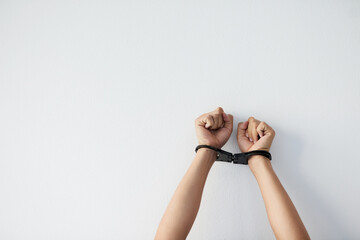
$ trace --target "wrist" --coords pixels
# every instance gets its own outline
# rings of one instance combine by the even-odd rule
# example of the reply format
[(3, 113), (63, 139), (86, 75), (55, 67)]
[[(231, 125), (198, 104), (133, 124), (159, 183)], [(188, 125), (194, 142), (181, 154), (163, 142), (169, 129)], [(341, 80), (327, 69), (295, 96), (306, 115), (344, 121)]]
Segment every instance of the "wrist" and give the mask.
[(215, 148), (221, 149), (223, 147), (220, 145), (221, 144), (213, 141), (209, 142), (211, 141), (198, 141), (198, 145), (206, 145), (211, 146)]
[(268, 167), (272, 167), (270, 160), (266, 157), (261, 155), (252, 155), (248, 160), (248, 165), (252, 172), (255, 174), (255, 171), (260, 168)]
[(196, 155), (202, 158), (208, 159), (209, 160), (214, 161), (216, 160), (217, 152), (214, 150), (207, 148), (199, 148), (196, 153)]

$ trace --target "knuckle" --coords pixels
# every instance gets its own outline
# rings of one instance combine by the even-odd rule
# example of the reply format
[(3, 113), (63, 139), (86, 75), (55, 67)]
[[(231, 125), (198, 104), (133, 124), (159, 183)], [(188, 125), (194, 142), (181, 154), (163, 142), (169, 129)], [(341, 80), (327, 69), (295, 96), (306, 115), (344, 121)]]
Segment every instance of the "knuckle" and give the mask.
[(199, 116), (194, 120), (196, 121), (200, 121), (204, 116), (205, 115), (201, 115)]
[(213, 118), (209, 115), (205, 117), (205, 119), (208, 123), (209, 121), (209, 125), (210, 124), (214, 122)]
[(275, 135), (275, 131), (271, 128), (270, 127), (269, 132), (271, 135)]
[(212, 114), (212, 116), (215, 120), (216, 119), (220, 116), (220, 114), (216, 112), (217, 113)]

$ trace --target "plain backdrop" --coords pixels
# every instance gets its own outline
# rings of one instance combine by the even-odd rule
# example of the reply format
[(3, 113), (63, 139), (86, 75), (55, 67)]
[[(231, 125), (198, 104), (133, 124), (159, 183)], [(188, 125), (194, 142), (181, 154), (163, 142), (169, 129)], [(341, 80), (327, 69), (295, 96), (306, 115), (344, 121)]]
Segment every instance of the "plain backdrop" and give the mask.
[[(234, 116), (234, 132), (223, 150), (239, 152), (235, 135), (238, 122), (247, 120), (251, 116), (266, 122), (274, 128), (276, 135), (271, 151), (275, 170), (297, 208), (304, 223), (313, 239), (360, 239), (360, 191), (360, 155), (360, 3), (355, 1), (85, 1), (1, 1), (0, 6), (0, 239), (88, 239), (153, 239), (161, 217), (175, 189), (195, 155), (196, 139), (193, 120), (219, 106)], [(228, 240), (239, 239), (274, 239), (256, 181), (247, 166), (215, 162), (209, 174), (199, 212), (188, 239)]]

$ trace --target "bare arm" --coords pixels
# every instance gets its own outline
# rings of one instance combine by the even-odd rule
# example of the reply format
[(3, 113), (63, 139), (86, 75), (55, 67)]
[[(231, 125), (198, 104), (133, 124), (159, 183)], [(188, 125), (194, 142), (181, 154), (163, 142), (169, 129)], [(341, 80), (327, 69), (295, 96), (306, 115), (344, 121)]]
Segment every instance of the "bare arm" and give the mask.
[[(258, 183), (265, 205), (270, 224), (277, 239), (310, 239), (305, 227), (295, 207), (287, 193), (280, 182), (273, 169), (270, 160), (263, 156), (255, 155), (250, 158), (248, 164)], [(264, 150), (269, 151), (276, 132), (268, 125), (264, 122), (261, 122), (250, 116), (249, 120), (243, 123), (239, 123), (237, 136), (239, 146), (241, 151)]]
[(203, 190), (207, 176), (216, 158), (216, 152), (212, 150), (204, 148), (198, 150), (192, 163), (176, 190), (168, 206), (159, 226), (155, 239), (185, 239), (191, 228), (196, 217), (200, 204)]
[(268, 217), (272, 228), (277, 239), (310, 239), (305, 227), (295, 207), (287, 193), (283, 187), (275, 173), (269, 160), (262, 156), (254, 156), (249, 159), (249, 166), (254, 175), (255, 176), (261, 191), (262, 196), (264, 201)]
[[(192, 163), (177, 188), (162, 218), (156, 234), (155, 239), (159, 240), (166, 239), (185, 239), (187, 236), (194, 222), (199, 209), (203, 190), (207, 176), (216, 158), (216, 152), (212, 150), (204, 148), (198, 150)], [(227, 141), (231, 134), (233, 126), (233, 117), (224, 113), (223, 109), (219, 107), (212, 112), (204, 114), (199, 117), (195, 120), (195, 127), (198, 139), (200, 144), (210, 145), (220, 149)]]

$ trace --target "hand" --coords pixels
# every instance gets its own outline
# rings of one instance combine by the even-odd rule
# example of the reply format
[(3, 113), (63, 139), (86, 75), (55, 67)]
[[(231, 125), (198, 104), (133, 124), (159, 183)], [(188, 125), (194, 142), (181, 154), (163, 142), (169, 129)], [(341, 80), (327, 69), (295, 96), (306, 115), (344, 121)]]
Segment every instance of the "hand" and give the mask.
[(195, 121), (195, 128), (198, 140), (199, 145), (209, 145), (220, 149), (227, 141), (232, 133), (233, 127), (233, 116), (230, 114), (226, 114), (222, 108), (218, 107), (213, 111), (202, 115), (198, 117)]
[(242, 152), (246, 152), (256, 150), (262, 150), (269, 151), (273, 140), (275, 136), (275, 131), (268, 125), (264, 122), (261, 122), (253, 117), (249, 117), (248, 121), (238, 123), (237, 138), (239, 147)]

